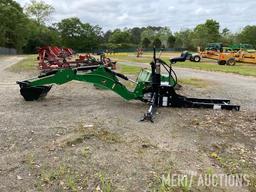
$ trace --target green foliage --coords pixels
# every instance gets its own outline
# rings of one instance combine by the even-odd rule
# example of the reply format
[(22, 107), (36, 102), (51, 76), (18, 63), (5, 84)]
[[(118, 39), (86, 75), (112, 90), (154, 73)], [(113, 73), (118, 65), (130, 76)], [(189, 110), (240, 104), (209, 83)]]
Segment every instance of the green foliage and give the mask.
[(84, 23), (77, 17), (63, 19), (63, 20), (48, 27), (45, 23), (54, 11), (54, 7), (46, 3), (42, 0), (32, 0), (25, 8), (26, 15), (23, 13), (23, 9), (18, 3), (13, 0), (0, 0), (0, 47), (16, 48), (19, 52), (30, 53), (35, 53), (37, 47), (49, 45), (55, 46), (68, 47), (72, 48), (80, 52), (89, 52), (100, 49), (110, 49), (131, 48), (135, 49), (139, 47), (148, 48), (156, 47), (177, 48), (181, 48), (191, 50), (196, 50), (199, 45), (203, 49), (208, 43), (221, 42), (225, 46), (229, 46), (233, 44), (246, 43), (251, 44), (256, 48), (256, 26), (247, 26), (239, 33), (233, 34), (226, 27), (220, 32), (220, 25), (216, 20), (208, 19), (202, 24), (197, 25), (194, 29), (185, 29), (173, 34), (169, 27), (156, 27), (152, 26), (144, 27), (134, 27), (129, 29), (125, 28), (124, 30), (117, 29), (103, 33), (100, 27), (96, 25), (95, 26), (88, 23)]
[(176, 38), (172, 35), (170, 35), (167, 40), (167, 43), (168, 47), (173, 48), (174, 47)]
[(240, 43), (246, 43), (251, 44), (255, 47), (253, 48), (256, 48), (256, 27), (255, 25), (253, 26), (246, 26), (241, 32), (238, 36), (238, 39)]
[(112, 186), (111, 182), (107, 179), (106, 179), (104, 175), (100, 174), (99, 176), (100, 182), (100, 188), (102, 192), (111, 192), (112, 190)]
[(210, 19), (211, 20), (205, 20), (207, 21), (203, 24), (200, 24), (196, 26), (193, 32), (193, 34), (192, 36), (194, 48), (198, 46), (202, 47), (206, 47), (207, 44), (213, 42), (217, 42), (219, 41), (221, 36), (220, 35), (219, 29), (220, 27), (218, 22), (214, 20)]
[(150, 39), (152, 39), (150, 40), (154, 39), (155, 33), (151, 28), (147, 28), (142, 32), (141, 37), (141, 39), (144, 40), (145, 38)]
[(148, 38), (145, 37), (142, 42), (142, 46), (146, 48), (148, 48), (150, 46), (151, 42)]
[(116, 44), (118, 48), (126, 48), (133, 47), (133, 45), (131, 45), (131, 34), (127, 31), (121, 31), (120, 29), (116, 29), (116, 31), (115, 29), (109, 38), (109, 42), (113, 44)]
[[(156, 47), (160, 47), (163, 45), (164, 47), (168, 47), (168, 40), (171, 35), (172, 37), (172, 34), (170, 28), (166, 27), (154, 27), (148, 26), (150, 27), (145, 28), (141, 34), (141, 44), (146, 48), (156, 46)], [(148, 40), (153, 40), (152, 44), (151, 43), (150, 45)]]
[(19, 4), (12, 0), (0, 0), (0, 46), (12, 48), (16, 48), (19, 52), (26, 43), (26, 39), (28, 31), (27, 23), (28, 19), (25, 14), (24, 14), (22, 9)]
[(110, 37), (112, 33), (112, 32), (113, 31), (109, 30), (105, 33), (104, 34), (103, 40), (105, 44), (106, 43), (108, 42)]
[(30, 30), (28, 34), (28, 38), (26, 46), (23, 47), (23, 52), (26, 53), (36, 53), (38, 47), (46, 46), (51, 45), (59, 46), (61, 45), (60, 42), (61, 40), (59, 36), (58, 32), (55, 28), (51, 27), (47, 27), (43, 25), (38, 24), (36, 21), (30, 20), (28, 23), (29, 28)]
[(161, 41), (161, 45), (163, 45), (165, 47), (169, 46), (168, 45), (168, 39), (171, 35), (172, 37), (172, 34), (170, 28), (166, 27), (164, 27), (160, 29), (156, 34), (155, 39), (159, 39)]
[(140, 44), (141, 38), (141, 33), (143, 32), (143, 28), (135, 27), (131, 29), (130, 28), (129, 32), (131, 36), (131, 42), (134, 44), (138, 44), (136, 45)]
[(224, 46), (229, 46), (235, 43), (236, 43), (237, 38), (236, 37), (234, 34), (232, 34), (228, 28), (224, 28), (221, 33), (220, 36), (221, 34), (221, 38), (220, 42), (222, 42)]
[(25, 8), (26, 14), (30, 17), (34, 19), (35, 19), (38, 24), (43, 25), (45, 22), (54, 11), (56, 9), (50, 5), (41, 0), (39, 1), (35, 0), (31, 0), (30, 4)]
[(154, 38), (153, 45), (154, 46), (157, 48), (160, 48), (162, 44), (160, 39), (159, 38), (156, 38), (155, 40)]
[(70, 47), (78, 51), (87, 51), (92, 50), (92, 49), (97, 47), (100, 43), (101, 37), (101, 28), (98, 26), (93, 26), (88, 23), (82, 23), (79, 18), (73, 17), (74, 18), (70, 18), (64, 19), (60, 22), (56, 24), (55, 25), (61, 37), (62, 45), (66, 47)]
[(196, 48), (193, 45), (191, 40), (192, 38), (193, 33), (192, 30), (186, 29), (188, 30), (185, 30), (178, 32), (175, 33), (175, 39), (176, 37), (174, 47), (177, 48), (182, 48), (190, 50), (194, 50)]

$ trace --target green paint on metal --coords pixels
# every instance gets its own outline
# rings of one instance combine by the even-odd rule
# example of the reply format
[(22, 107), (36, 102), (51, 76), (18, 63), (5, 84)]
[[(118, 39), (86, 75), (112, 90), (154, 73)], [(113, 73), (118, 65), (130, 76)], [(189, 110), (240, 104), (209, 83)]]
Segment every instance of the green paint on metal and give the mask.
[[(60, 69), (54, 74), (43, 77), (33, 78), (24, 82), (28, 83), (28, 86), (35, 87), (45, 85), (57, 84), (60, 85), (68, 82), (74, 80), (86, 82), (94, 84), (97, 87), (110, 89), (122, 97), (127, 100), (131, 100), (135, 99), (138, 100), (142, 100), (145, 92), (150, 86), (151, 76), (151, 71), (144, 69), (142, 69), (136, 81), (136, 88), (132, 91), (128, 90), (122, 83), (121, 84), (115, 74), (108, 70), (103, 66), (99, 66), (98, 68), (90, 72), (78, 71), (75, 69)], [(169, 76), (162, 75), (161, 79), (163, 83), (164, 82), (169, 82)], [(171, 78), (170, 84), (172, 85), (176, 82)]]

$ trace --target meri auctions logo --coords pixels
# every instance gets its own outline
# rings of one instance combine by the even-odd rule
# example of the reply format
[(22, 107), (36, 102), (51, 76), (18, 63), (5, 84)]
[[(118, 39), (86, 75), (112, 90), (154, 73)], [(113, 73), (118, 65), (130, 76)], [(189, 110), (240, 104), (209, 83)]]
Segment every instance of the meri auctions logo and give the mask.
[(162, 182), (165, 186), (174, 187), (186, 186), (190, 188), (193, 185), (199, 186), (214, 187), (218, 187), (216, 186), (223, 187), (236, 187), (249, 186), (250, 183), (249, 176), (245, 174), (234, 174), (230, 175), (224, 174), (198, 174), (198, 173), (194, 171), (182, 170), (183, 171), (178, 171), (182, 173), (180, 174), (173, 174), (163, 175), (162, 178)]

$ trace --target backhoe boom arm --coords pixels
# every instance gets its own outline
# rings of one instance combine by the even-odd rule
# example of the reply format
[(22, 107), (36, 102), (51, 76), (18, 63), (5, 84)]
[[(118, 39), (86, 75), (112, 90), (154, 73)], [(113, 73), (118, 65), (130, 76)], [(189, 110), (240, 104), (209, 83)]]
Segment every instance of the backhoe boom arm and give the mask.
[[(30, 92), (30, 97), (34, 94), (32, 93), (34, 89), (41, 89), (44, 93), (43, 89), (49, 88), (49, 85), (56, 84), (60, 85), (68, 82), (74, 80), (86, 82), (94, 84), (94, 85), (107, 88), (113, 91), (122, 97), (126, 100), (138, 99), (142, 99), (143, 97), (144, 82), (138, 82), (133, 92), (129, 90), (118, 80), (117, 76), (122, 78), (128, 81), (128, 78), (122, 74), (114, 72), (109, 69), (102, 66), (94, 67), (90, 72), (88, 69), (85, 71), (78, 68), (74, 69), (69, 68), (67, 69), (62, 69), (55, 72), (57, 73), (52, 73), (44, 75), (24, 81), (17, 82), (21, 88), (21, 93), (24, 97), (27, 100), (22, 92)], [(34, 100), (39, 99), (37, 91), (36, 91)]]

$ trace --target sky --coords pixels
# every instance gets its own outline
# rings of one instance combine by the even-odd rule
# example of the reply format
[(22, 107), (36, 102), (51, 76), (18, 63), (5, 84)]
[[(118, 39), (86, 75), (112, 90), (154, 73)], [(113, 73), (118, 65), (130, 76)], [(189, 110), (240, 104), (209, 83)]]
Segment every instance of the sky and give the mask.
[[(55, 12), (48, 23), (54, 23), (69, 17), (79, 17), (83, 22), (87, 22), (93, 25), (98, 25), (103, 28), (104, 32), (110, 29), (129, 27), (158, 26), (165, 26), (170, 27), (173, 32), (189, 28), (194, 28), (197, 24), (204, 23), (206, 19), (216, 19), (220, 24), (222, 29), (226, 27), (230, 29), (233, 32), (237, 32), (247, 25), (256, 25), (256, 0), (174, 0), (156, 0), (152, 1), (148, 0), (43, 0), (47, 3), (50, 4), (55, 8)], [(23, 6), (30, 2), (30, 0), (15, 0)]]

